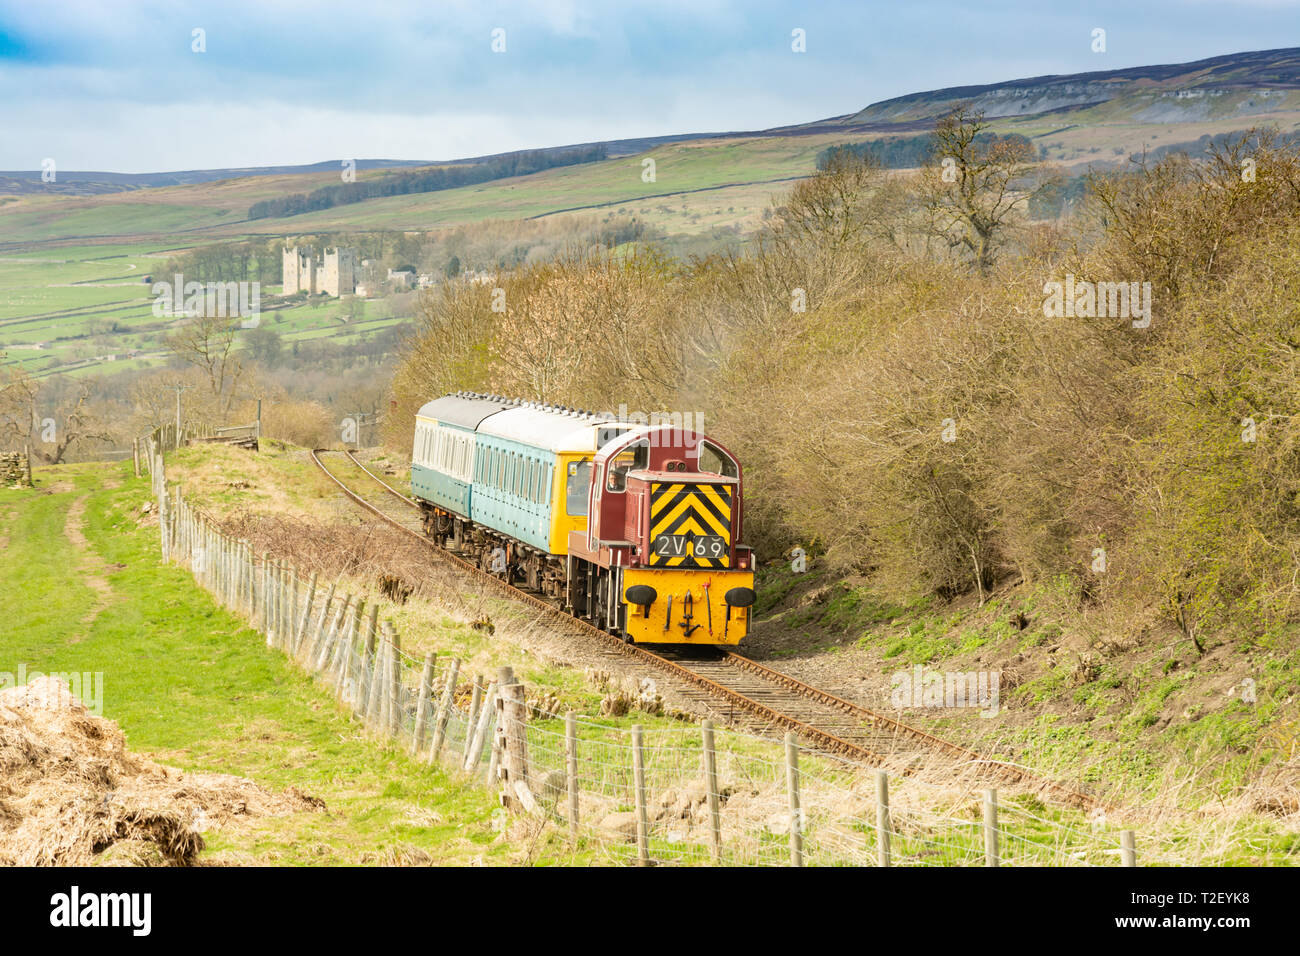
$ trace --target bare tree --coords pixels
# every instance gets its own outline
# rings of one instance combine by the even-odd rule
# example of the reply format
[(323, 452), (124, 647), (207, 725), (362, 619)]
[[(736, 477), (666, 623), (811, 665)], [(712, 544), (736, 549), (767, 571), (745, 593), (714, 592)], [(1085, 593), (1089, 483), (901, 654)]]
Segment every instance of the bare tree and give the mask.
[(18, 447), (31, 442), (36, 422), (36, 403), (40, 388), (39, 382), (24, 370), (18, 369), (0, 376), (0, 447)]
[(62, 416), (61, 426), (56, 427), (51, 451), (39, 452), (49, 463), (56, 464), (61, 463), (72, 448), (81, 443), (90, 441), (113, 442), (113, 435), (104, 425), (97, 415), (89, 408), (90, 390), (88, 385), (83, 384), (79, 390), (73, 407)]
[[(42, 395), (41, 382), (21, 370), (0, 378), (0, 446), (20, 448), (26, 445), (32, 453), (50, 463), (59, 464), (79, 444), (89, 441), (112, 442), (114, 437), (103, 423), (103, 416), (91, 409), (91, 389), (88, 383), (80, 383), (72, 408), (57, 419), (42, 419), (37, 407)], [(58, 402), (57, 396), (52, 399), (47, 393), (45, 400)], [(51, 437), (46, 439), (47, 427)]]
[(235, 348), (240, 320), (226, 317), (201, 315), (187, 320), (167, 340), (169, 349), (183, 361), (201, 371), (223, 415), (228, 414), (235, 399), (235, 392), (245, 370)]
[(1015, 215), (1039, 187), (1028, 179), (1037, 167), (1031, 146), (1024, 138), (1000, 137), (984, 132), (989, 127), (982, 112), (961, 104), (940, 119), (934, 132), (934, 148), (918, 182), (929, 233), (970, 256), (981, 273), (989, 272), (1014, 223)]

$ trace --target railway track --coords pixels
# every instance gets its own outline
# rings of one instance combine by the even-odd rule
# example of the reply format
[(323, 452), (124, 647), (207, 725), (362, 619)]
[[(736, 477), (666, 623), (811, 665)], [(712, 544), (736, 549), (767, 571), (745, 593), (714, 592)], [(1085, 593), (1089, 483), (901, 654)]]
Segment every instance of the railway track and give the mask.
[[(647, 650), (566, 613), (556, 604), (510, 584), (430, 542), (422, 532), (417, 503), (365, 467), (350, 451), (312, 450), (313, 461), (347, 498), (387, 523), (421, 540), (442, 560), (474, 576), (478, 582), (504, 596), (533, 605), (567, 632), (594, 639), (603, 655), (635, 660), (669, 676), (690, 697), (759, 732), (793, 731), (821, 752), (875, 766), (887, 759), (910, 758), (916, 763), (937, 754), (977, 769), (987, 778), (1031, 787), (1068, 804), (1086, 809), (1097, 805), (1091, 797), (1001, 761), (994, 760), (805, 683), (730, 650), (717, 648)], [(342, 470), (371, 485), (365, 492), (350, 484), (322, 460), (322, 455), (340, 456), (347, 462)]]

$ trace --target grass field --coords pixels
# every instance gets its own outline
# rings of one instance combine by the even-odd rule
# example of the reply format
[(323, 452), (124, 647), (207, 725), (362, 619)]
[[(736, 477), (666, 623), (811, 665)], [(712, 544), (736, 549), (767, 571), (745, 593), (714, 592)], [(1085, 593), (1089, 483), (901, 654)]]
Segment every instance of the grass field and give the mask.
[[(148, 291), (137, 278), (161, 267), (169, 251), (216, 242), (353, 231), (449, 229), (467, 224), (577, 215), (636, 218), (682, 255), (706, 253), (744, 240), (762, 225), (763, 215), (798, 179), (813, 172), (817, 153), (828, 146), (884, 134), (848, 127), (838, 132), (703, 139), (658, 146), (644, 153), (437, 192), (381, 198), (287, 218), (246, 220), (251, 203), (337, 183), (335, 173), (261, 176), (92, 196), (21, 196), (0, 205), (0, 350), (9, 348), (8, 363), (46, 374), (67, 363), (71, 375), (98, 374), (97, 356), (140, 351), (131, 367), (146, 368), (160, 364), (163, 327), (150, 313)], [(1113, 162), (1151, 148), (1237, 130), (1254, 123), (1278, 123), (1284, 131), (1297, 128), (1293, 97), (1262, 101), (1257, 111), (1241, 116), (1216, 103), (1199, 121), (1158, 122), (1144, 116), (1160, 103), (1149, 95), (1129, 97), (1066, 113), (998, 119), (993, 128), (1026, 135), (1054, 161), (1069, 167), (1097, 161)], [(352, 337), (383, 326), (383, 310), (371, 303), (367, 325), (348, 328), (332, 317), (330, 305), (297, 306), (272, 318), (285, 338)], [(362, 179), (385, 174), (368, 170)]]
[(414, 846), (440, 863), (510, 863), (516, 856), (493, 828), (494, 801), (486, 790), (470, 787), (361, 735), (323, 690), (265, 646), (264, 639), (215, 605), (184, 570), (161, 566), (153, 536), (138, 527), (135, 517), (148, 494), (147, 482), (131, 480), (114, 466), (71, 466), (43, 473), (53, 479), (44, 492), (0, 491), (0, 620), (0, 668), (13, 672), (20, 663), (45, 671), (103, 671), (104, 716), (121, 724), (131, 749), (182, 769), (242, 774), (275, 791), (294, 785), (325, 801), (329, 812), (257, 819), (242, 828), (211, 834), (203, 859), (215, 862), (282, 864), (348, 864), (381, 861)]
[[(292, 177), (256, 177), (195, 186), (178, 186), (93, 197), (26, 197), (0, 207), (0, 243), (25, 243), (93, 237), (175, 237), (175, 243), (214, 241), (244, 234), (290, 235), (322, 230), (433, 229), (492, 219), (516, 219), (670, 194), (698, 195), (697, 190), (781, 180), (810, 174), (817, 151), (844, 136), (787, 137), (699, 141), (659, 147), (644, 155), (548, 170), (531, 175), (442, 191), (385, 198), (282, 219), (245, 220), (251, 203), (272, 196), (303, 192), (338, 180), (329, 173)], [(655, 181), (642, 181), (643, 158), (655, 159)], [(712, 196), (698, 200), (711, 209), (716, 203)]]
[[(155, 243), (39, 247), (0, 253), (0, 353), (0, 367), (18, 366), (38, 376), (57, 372), (76, 376), (147, 369), (165, 363), (165, 336), (173, 329), (174, 319), (154, 316), (151, 286), (142, 281), (146, 275), (157, 281), (169, 278), (161, 274), (175, 245), (164, 248)], [(355, 321), (344, 318), (338, 299), (318, 299), (265, 309), (263, 322), (282, 336), (286, 350), (296, 341), (327, 338), (344, 344), (411, 318), (409, 314), (395, 315), (390, 299), (363, 301)], [(276, 286), (264, 290), (268, 297), (279, 293)], [(111, 355), (118, 357), (111, 364), (100, 357)]]
[[(104, 673), (104, 716), (120, 723), (130, 749), (184, 770), (238, 774), (276, 792), (292, 786), (325, 801), (328, 811), (255, 818), (208, 832), (201, 862), (291, 865), (424, 861), (445, 864), (627, 863), (630, 846), (587, 841), (571, 852), (558, 829), (503, 822), (491, 794), (459, 776), (412, 761), (389, 745), (365, 735), (328, 693), (196, 585), (187, 570), (159, 562), (156, 526), (140, 517), (149, 486), (120, 465), (84, 464), (38, 470), (36, 491), (0, 490), (0, 620), (0, 670), (97, 671)], [(1007, 791), (1003, 824), (1009, 854), (1021, 861), (1114, 863), (1114, 829), (1137, 822), (1144, 862), (1287, 865), (1300, 853), (1300, 833), (1266, 813), (1227, 813), (1214, 806), (1187, 813), (1136, 805), (1114, 811), (1104, 831), (1080, 813)], [(350, 515), (296, 449), (272, 445), (255, 457), (234, 449), (186, 449), (168, 467), (193, 502), (214, 513)], [(421, 599), (391, 611), (409, 654), (458, 655), (469, 673), (490, 673), (509, 662), (529, 687), (552, 694), (581, 715), (598, 713), (601, 694), (579, 672), (522, 650), (509, 635), (528, 621), (523, 608), (481, 598), (476, 613), (490, 612), (499, 629), (495, 638)], [(978, 866), (981, 856), (977, 806), (965, 785), (940, 786), (898, 779), (899, 861)], [(674, 718), (634, 712), (619, 718), (582, 717), (584, 767), (613, 767), (625, 758), (627, 727), (641, 723), (655, 745), (648, 755), (652, 796), (679, 786), (693, 774), (698, 731)], [(784, 804), (779, 743), (739, 738), (730, 745), (732, 770), (749, 782), (726, 808), (754, 829), (730, 832), (753, 861), (783, 866), (787, 852), (768, 818)], [(657, 824), (651, 850), (668, 861), (707, 862), (696, 844), (673, 842), (669, 819)], [(852, 786), (845, 772), (808, 755), (808, 794)], [(533, 759), (555, 765), (564, 756), (544, 753), (561, 731), (556, 720), (529, 723)], [(618, 811), (626, 767), (598, 774)], [(871, 859), (870, 827), (848, 827), (863, 862)], [(900, 647), (898, 655), (916, 658), (915, 648)], [(1054, 742), (1043, 737), (1038, 756)], [(869, 817), (859, 806), (851, 819)]]

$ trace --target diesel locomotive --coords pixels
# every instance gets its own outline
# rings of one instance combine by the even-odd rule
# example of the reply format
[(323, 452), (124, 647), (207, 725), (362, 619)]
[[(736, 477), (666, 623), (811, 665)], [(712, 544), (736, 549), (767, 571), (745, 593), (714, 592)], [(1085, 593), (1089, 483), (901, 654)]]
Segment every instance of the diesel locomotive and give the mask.
[(636, 424), (580, 410), (462, 391), (427, 402), (417, 413), (411, 471), (411, 491), (422, 509), (424, 532), (445, 549), (632, 643), (737, 645), (747, 636), (754, 599), (752, 551), (742, 541), (743, 479), (740, 465), (726, 448), (704, 435), (669, 424)]

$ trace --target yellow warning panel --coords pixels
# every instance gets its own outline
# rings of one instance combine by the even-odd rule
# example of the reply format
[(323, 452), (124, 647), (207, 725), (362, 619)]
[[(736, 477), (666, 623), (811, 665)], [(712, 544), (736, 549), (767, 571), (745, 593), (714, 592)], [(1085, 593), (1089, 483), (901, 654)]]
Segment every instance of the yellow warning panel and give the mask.
[(730, 485), (689, 482), (656, 482), (651, 484), (650, 519), (650, 549), (649, 564), (653, 567), (669, 567), (728, 568), (731, 550), (732, 490)]
[[(704, 644), (737, 645), (748, 634), (752, 607), (731, 606), (728, 618), (727, 592), (736, 589), (747, 589), (752, 597), (753, 575), (749, 570), (652, 568), (626, 568), (623, 573), (623, 599), (627, 606), (626, 633), (637, 643)], [(645, 585), (654, 590), (654, 600), (648, 605), (639, 605), (628, 600), (628, 589)], [(640, 591), (637, 596), (644, 597), (646, 592)]]

